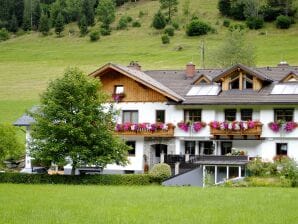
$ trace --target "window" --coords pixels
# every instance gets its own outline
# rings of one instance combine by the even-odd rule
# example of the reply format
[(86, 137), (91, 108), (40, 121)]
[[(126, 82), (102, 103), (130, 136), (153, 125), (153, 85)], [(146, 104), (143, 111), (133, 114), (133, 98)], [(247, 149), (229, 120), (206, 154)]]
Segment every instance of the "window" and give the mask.
[(214, 150), (213, 147), (213, 142), (211, 141), (203, 141), (199, 143), (200, 149), (200, 153), (203, 153), (203, 155), (212, 155)]
[(160, 157), (161, 152), (164, 152), (162, 153), (167, 154), (167, 145), (161, 144), (156, 144), (155, 147), (155, 155), (156, 157)]
[(221, 155), (225, 155), (229, 153), (231, 153), (232, 149), (232, 142), (221, 142)]
[(185, 122), (189, 121), (194, 122), (201, 121), (201, 110), (199, 109), (197, 110), (184, 110), (184, 120)]
[(285, 156), (287, 155), (288, 145), (287, 143), (276, 143), (276, 155), (285, 155)]
[(252, 120), (252, 118), (253, 110), (251, 109), (241, 109), (241, 120), (244, 121)]
[(225, 115), (225, 121), (235, 121), (236, 119), (236, 111), (238, 110), (234, 109), (227, 109), (224, 111)]
[(165, 110), (156, 110), (156, 122), (160, 122), (165, 123)]
[(116, 85), (114, 88), (114, 93), (117, 94), (123, 94), (124, 92), (124, 86), (122, 85)]
[(239, 76), (240, 78), (239, 74), (236, 74), (232, 76), (231, 77), (230, 86), (229, 84), (230, 89), (239, 89)]
[(294, 109), (275, 109), (274, 112), (274, 120), (276, 121), (280, 120), (287, 121), (293, 121), (294, 111)]
[(247, 74), (243, 76), (243, 89), (252, 89), (253, 87), (253, 76), (252, 76), (248, 74)]
[(185, 141), (185, 154), (187, 153), (193, 155), (195, 155), (195, 141)]
[(126, 145), (130, 146), (132, 149), (128, 151), (128, 156), (135, 156), (135, 152), (136, 142), (134, 141), (126, 141)]
[(138, 111), (123, 111), (123, 118), (122, 116), (123, 123), (129, 122), (132, 123), (138, 123)]

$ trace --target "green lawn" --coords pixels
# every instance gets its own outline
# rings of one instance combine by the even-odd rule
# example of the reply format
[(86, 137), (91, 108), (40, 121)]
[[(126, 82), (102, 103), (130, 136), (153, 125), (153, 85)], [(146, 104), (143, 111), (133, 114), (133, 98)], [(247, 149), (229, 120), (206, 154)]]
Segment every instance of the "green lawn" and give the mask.
[[(117, 19), (113, 27), (116, 27), (120, 16), (125, 14), (137, 19), (140, 10), (146, 14), (138, 20), (142, 23), (142, 28), (131, 28), (119, 31), (113, 29), (112, 36), (101, 37), (97, 43), (90, 43), (88, 36), (81, 39), (78, 35), (78, 28), (74, 23), (66, 27), (63, 38), (56, 38), (54, 34), (44, 38), (37, 33), (26, 34), (0, 43), (0, 122), (12, 122), (24, 112), (26, 108), (30, 108), (33, 104), (38, 104), (39, 94), (46, 88), (48, 81), (61, 75), (68, 66), (76, 66), (88, 73), (108, 62), (120, 63), (126, 65), (133, 60), (138, 60), (144, 69), (159, 69), (174, 68), (183, 69), (186, 62), (193, 61), (198, 67), (201, 66), (199, 48), (201, 40), (205, 39), (206, 51), (206, 67), (215, 67), (212, 56), (217, 48), (221, 43), (228, 29), (222, 26), (223, 18), (219, 14), (217, 8), (217, 0), (191, 0), (191, 12), (206, 21), (216, 29), (218, 33), (200, 37), (186, 37), (184, 27), (185, 19), (182, 15), (182, 7), (185, 0), (181, 0), (176, 18), (180, 24), (180, 30), (176, 32), (169, 45), (162, 45), (160, 40), (161, 34), (150, 27), (154, 13), (158, 10), (159, 1), (141, 1), (137, 3), (129, 3), (117, 10)], [(249, 31), (247, 38), (256, 48), (257, 66), (273, 66), (283, 59), (294, 65), (298, 65), (298, 22), (288, 30), (279, 30), (274, 28), (274, 24), (267, 24), (261, 31)], [(75, 29), (77, 34), (71, 37), (67, 34), (70, 29)], [(182, 51), (177, 51), (178, 46), (182, 47)], [(267, 35), (260, 35), (260, 32), (267, 33)], [(97, 24), (93, 29), (98, 28)]]
[(36, 223), (40, 224), (47, 223), (122, 223), (164, 223), (195, 223), (230, 224), (234, 223), (265, 224), (293, 224), (298, 222), (298, 190), (294, 188), (216, 188), (172, 187), (148, 186), (144, 187), (104, 186), (80, 186), (58, 185), (24, 185), (0, 184), (0, 223), (23, 223)]

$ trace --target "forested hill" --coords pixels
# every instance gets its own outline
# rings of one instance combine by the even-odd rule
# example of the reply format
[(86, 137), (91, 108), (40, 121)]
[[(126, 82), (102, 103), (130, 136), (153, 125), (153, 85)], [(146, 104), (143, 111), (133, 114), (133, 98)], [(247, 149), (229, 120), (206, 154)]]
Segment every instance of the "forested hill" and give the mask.
[[(298, 47), (297, 43), (298, 29), (296, 9), (298, 1), (284, 0), (266, 0), (262, 1), (248, 0), (163, 0), (159, 1), (143, 0), (130, 2), (122, 0), (64, 0), (0, 0), (0, 122), (6, 121), (11, 122), (33, 105), (38, 103), (39, 95), (46, 87), (49, 80), (61, 75), (66, 68), (76, 66), (88, 73), (108, 62), (113, 62), (126, 65), (133, 60), (138, 61), (144, 69), (161, 69), (168, 68), (183, 69), (187, 62), (192, 61), (199, 67), (216, 67), (220, 65), (215, 61), (215, 56), (230, 32), (234, 29), (242, 30), (244, 40), (243, 45), (254, 53), (256, 66), (276, 66), (281, 60), (285, 60), (292, 65), (298, 65)], [(202, 58), (202, 48), (206, 52)]]

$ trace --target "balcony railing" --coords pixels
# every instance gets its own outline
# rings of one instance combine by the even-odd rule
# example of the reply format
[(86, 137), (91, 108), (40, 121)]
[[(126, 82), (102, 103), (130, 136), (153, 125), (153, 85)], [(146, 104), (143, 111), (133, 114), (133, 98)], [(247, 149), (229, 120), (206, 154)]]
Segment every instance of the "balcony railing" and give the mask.
[(217, 124), (210, 124), (210, 132), (212, 136), (213, 134), (215, 138), (219, 138), (221, 136), (226, 136), (232, 138), (234, 137), (232, 136), (239, 136), (245, 138), (248, 136), (254, 136), (258, 139), (259, 139), (262, 133), (262, 123), (257, 121), (251, 121), (251, 123), (245, 122), (229, 122), (231, 123), (223, 122), (217, 122)]
[(184, 155), (165, 155), (165, 163), (172, 164), (177, 162), (184, 163), (192, 163), (210, 165), (222, 165), (226, 164), (227, 165), (231, 164), (240, 165), (248, 163), (249, 159), (250, 158), (246, 155), (229, 155), (231, 156), (223, 155), (189, 155), (189, 159), (187, 162), (186, 159), (187, 157)]
[(153, 123), (155, 124), (146, 123), (136, 124), (130, 123), (127, 123), (123, 124), (117, 124), (115, 129), (115, 133), (119, 135), (129, 136), (133, 136), (154, 137), (173, 137), (174, 135), (174, 131), (175, 127), (173, 124)]

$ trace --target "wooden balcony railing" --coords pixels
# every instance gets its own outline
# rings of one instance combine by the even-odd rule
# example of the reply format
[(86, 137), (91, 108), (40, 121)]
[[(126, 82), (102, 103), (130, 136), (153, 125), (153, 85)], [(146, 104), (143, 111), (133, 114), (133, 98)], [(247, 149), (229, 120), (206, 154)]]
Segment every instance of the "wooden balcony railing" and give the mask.
[(125, 123), (127, 124), (117, 124), (115, 131), (116, 134), (126, 136), (133, 136), (154, 137), (172, 137), (174, 136), (174, 132), (175, 126), (172, 124), (165, 124), (159, 123), (151, 124), (147, 123), (137, 124), (131, 124)]
[[(230, 128), (230, 125), (227, 129), (227, 124), (224, 128), (223, 122), (218, 126), (210, 124), (210, 128), (211, 136), (212, 134), (215, 138), (219, 138), (221, 136), (226, 136), (230, 138), (232, 138), (235, 136), (239, 136), (244, 138), (244, 139), (248, 137), (246, 136), (255, 136), (259, 140), (262, 133), (262, 123), (257, 121), (254, 121), (252, 126), (246, 127), (248, 126), (243, 127), (241, 123), (240, 125), (240, 122), (237, 122), (237, 128)], [(232, 123), (228, 124), (231, 125), (231, 124)]]

